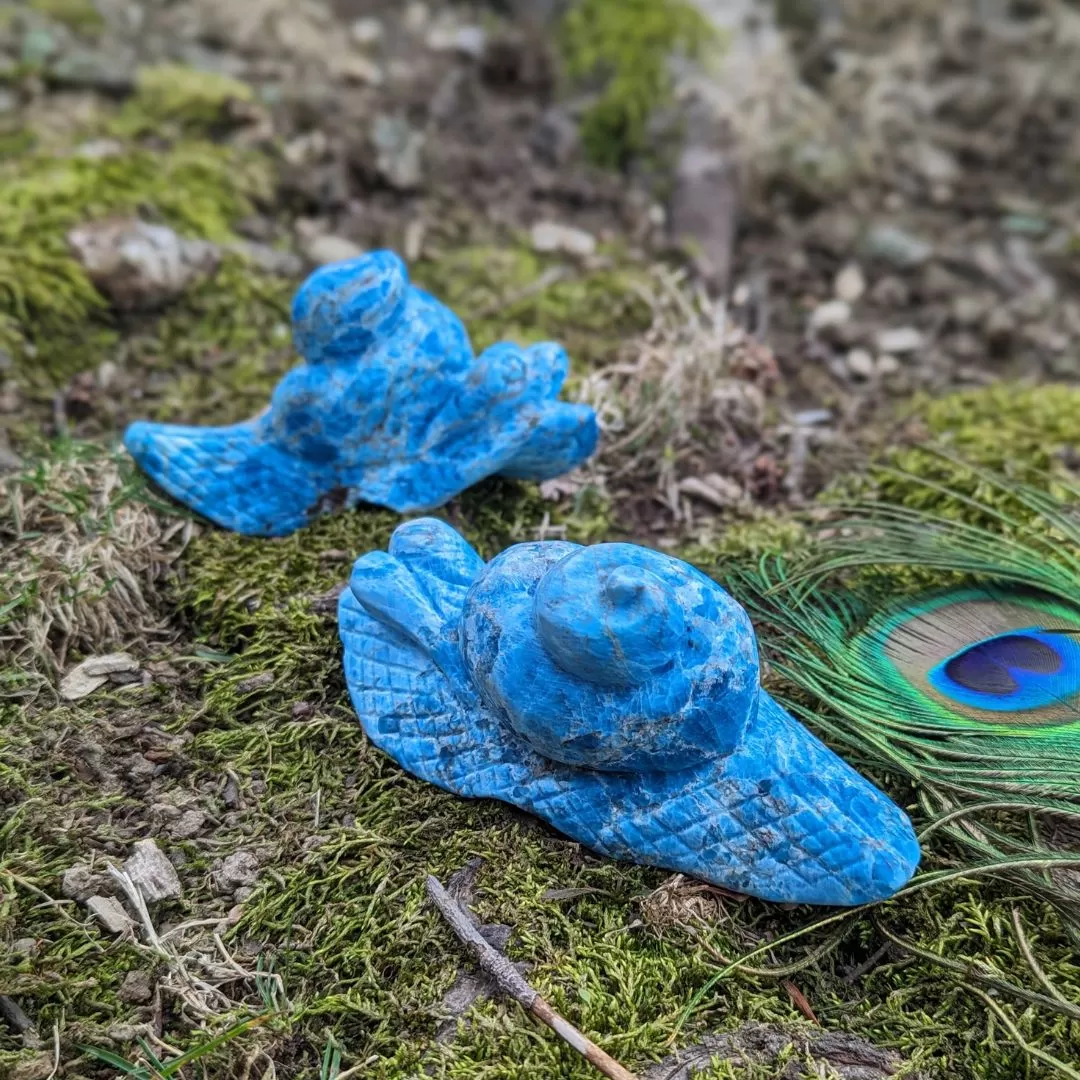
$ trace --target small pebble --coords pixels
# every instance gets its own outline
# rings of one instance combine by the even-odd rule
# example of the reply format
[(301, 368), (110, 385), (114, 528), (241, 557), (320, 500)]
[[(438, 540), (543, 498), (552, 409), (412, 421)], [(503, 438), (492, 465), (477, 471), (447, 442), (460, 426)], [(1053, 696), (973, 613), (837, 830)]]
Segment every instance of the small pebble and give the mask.
[(135, 926), (133, 921), (118, 901), (112, 898), (97, 896), (91, 896), (86, 902), (88, 908), (109, 932), (115, 934), (120, 934), (130, 930)]
[(809, 329), (813, 332), (818, 332), (826, 329), (840, 326), (848, 322), (851, 316), (850, 304), (843, 300), (832, 300), (819, 305), (811, 314), (809, 320)]
[(119, 989), (117, 995), (121, 1001), (131, 1004), (143, 1004), (149, 1002), (154, 994), (149, 974), (145, 971), (137, 970), (128, 972)]
[(372, 86), (380, 86), (384, 80), (383, 71), (377, 63), (365, 56), (354, 53), (350, 53), (336, 59), (332, 64), (332, 69), (335, 74), (349, 83)]
[(796, 426), (815, 426), (828, 423), (833, 419), (832, 410), (820, 408), (822, 409), (813, 409), (803, 410), (794, 414), (792, 420)]
[(220, 264), (220, 251), (215, 245), (206, 241), (180, 237), (172, 228), (135, 219), (119, 218), (88, 223), (72, 230), (68, 235), (69, 244), (97, 288), (106, 295), (119, 310), (128, 311), (152, 310), (162, 307), (180, 295), (190, 284), (215, 272)]
[(881, 259), (901, 268), (913, 268), (926, 262), (933, 254), (933, 246), (924, 240), (895, 226), (887, 225), (880, 225), (872, 228), (863, 240), (863, 248), (869, 256)]
[(986, 306), (979, 297), (971, 295), (961, 295), (954, 298), (952, 306), (952, 316), (957, 325), (963, 327), (971, 327), (977, 324), (984, 314)]
[(231, 894), (240, 888), (254, 885), (258, 877), (259, 863), (254, 853), (246, 850), (240, 850), (226, 857), (218, 869), (214, 870), (211, 875), (217, 888), (223, 893)]
[(133, 853), (124, 864), (124, 870), (141, 891), (147, 902), (156, 902), (164, 900), (178, 899), (182, 893), (182, 887), (174, 866), (152, 839), (146, 839), (135, 842)]
[(174, 838), (180, 840), (192, 839), (202, 831), (206, 821), (206, 815), (201, 811), (194, 809), (184, 812), (170, 828), (170, 835)]
[(479, 26), (463, 26), (459, 27), (436, 27), (427, 36), (427, 47), (436, 52), (455, 52), (471, 58), (477, 58), (483, 54), (487, 38), (486, 32)]
[(878, 357), (876, 363), (876, 368), (877, 374), (881, 377), (888, 377), (898, 372), (901, 366), (899, 360), (895, 357), (889, 354), (885, 354)]
[(875, 374), (875, 364), (874, 359), (870, 352), (861, 348), (855, 348), (848, 352), (846, 360), (848, 369), (853, 376), (863, 379), (870, 379)]
[(563, 253), (579, 257), (586, 257), (595, 253), (597, 245), (596, 239), (589, 233), (583, 230), (553, 222), (543, 222), (535, 224), (531, 231), (532, 245), (537, 252), (546, 253)]
[(406, 8), (403, 23), (406, 30), (414, 34), (423, 31), (430, 19), (430, 12), (427, 4), (419, 0), (412, 0)]
[(901, 327), (890, 329), (883, 329), (876, 334), (876, 346), (881, 353), (900, 354), (917, 351), (925, 345), (925, 338), (921, 331), (913, 327)]
[(379, 19), (372, 17), (356, 19), (350, 29), (350, 35), (353, 42), (362, 47), (369, 46), (378, 42), (382, 39), (384, 32), (383, 24)]
[(861, 298), (866, 289), (866, 280), (859, 266), (852, 263), (842, 268), (837, 275), (834, 286), (835, 295), (839, 300), (852, 305)]
[(328, 234), (315, 237), (306, 244), (304, 250), (305, 254), (311, 262), (321, 266), (357, 258), (363, 254), (363, 249), (351, 241), (345, 238)]

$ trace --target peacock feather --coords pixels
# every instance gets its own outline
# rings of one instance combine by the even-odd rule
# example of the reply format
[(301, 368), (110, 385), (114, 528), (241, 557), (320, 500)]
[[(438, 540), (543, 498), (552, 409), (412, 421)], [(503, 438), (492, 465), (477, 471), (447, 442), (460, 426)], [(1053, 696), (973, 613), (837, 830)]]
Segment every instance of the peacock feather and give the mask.
[(754, 616), (770, 667), (789, 688), (787, 704), (871, 770), (910, 780), (921, 811), (922, 842), (940, 860), (1000, 875), (1071, 910), (1080, 922), (1080, 704), (1080, 490), (1065, 481), (1036, 487), (968, 466), (964, 491), (940, 481), (896, 473), (911, 501), (852, 500), (797, 554), (765, 557), (754, 570), (732, 571), (728, 585)]

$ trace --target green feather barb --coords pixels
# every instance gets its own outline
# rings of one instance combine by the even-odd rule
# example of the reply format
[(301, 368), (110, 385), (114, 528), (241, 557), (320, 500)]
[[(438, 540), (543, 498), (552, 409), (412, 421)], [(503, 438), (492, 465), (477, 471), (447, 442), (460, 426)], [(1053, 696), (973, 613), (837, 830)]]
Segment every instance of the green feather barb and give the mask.
[[(1080, 877), (1066, 868), (1080, 866), (1080, 536), (1080, 490), (1055, 478), (1052, 493), (971, 467), (977, 494), (967, 495), (904, 473), (905, 483), (924, 487), (960, 509), (952, 515), (867, 499), (842, 506), (803, 551), (762, 559), (754, 571), (733, 571), (727, 584), (754, 616), (770, 670), (784, 682), (789, 705), (865, 768), (912, 783), (923, 818), (923, 837), (930, 855), (958, 867), (1001, 863), (1001, 876), (1080, 913)], [(1036, 869), (1006, 866), (1018, 860), (1035, 860)]]

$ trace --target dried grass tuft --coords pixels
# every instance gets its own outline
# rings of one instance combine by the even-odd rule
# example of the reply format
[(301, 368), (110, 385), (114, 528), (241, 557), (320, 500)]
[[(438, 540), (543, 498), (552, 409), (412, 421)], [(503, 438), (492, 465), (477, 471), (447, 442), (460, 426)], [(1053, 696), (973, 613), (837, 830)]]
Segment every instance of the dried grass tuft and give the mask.
[(582, 379), (577, 397), (596, 409), (604, 435), (594, 466), (593, 483), (614, 495), (621, 489), (652, 492), (679, 522), (689, 519), (688, 497), (720, 509), (748, 503), (747, 472), (760, 451), (766, 418), (766, 397), (778, 377), (773, 353), (729, 318), (724, 303), (711, 300), (702, 288), (691, 287), (685, 274), (657, 266), (652, 272), (650, 286), (639, 286), (641, 296), (654, 314), (649, 330), (625, 344), (613, 361)]
[(145, 501), (145, 485), (125, 455), (71, 442), (7, 482), (0, 517), (0, 540), (4, 548), (0, 587), (0, 665), (56, 678), (74, 654), (93, 655), (120, 648), (144, 653), (151, 641), (168, 639), (170, 631), (158, 597), (161, 583), (197, 528), (191, 520), (167, 520)]

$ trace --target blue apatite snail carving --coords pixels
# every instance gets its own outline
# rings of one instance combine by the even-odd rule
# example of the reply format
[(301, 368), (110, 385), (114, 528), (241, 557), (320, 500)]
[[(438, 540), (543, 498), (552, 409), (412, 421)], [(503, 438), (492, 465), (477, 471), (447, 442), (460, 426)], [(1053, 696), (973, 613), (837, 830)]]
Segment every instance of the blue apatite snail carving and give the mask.
[(462, 796), (498, 798), (534, 813), (579, 842), (606, 855), (681, 872), (771, 901), (854, 906), (888, 897), (910, 879), (920, 858), (919, 846), (906, 814), (800, 725), (760, 687), (756, 638), (746, 612), (717, 584), (687, 564), (655, 551), (620, 543), (584, 547), (557, 541), (518, 544), (487, 564), (448, 524), (426, 517), (399, 526), (386, 551), (359, 557), (339, 604), (339, 624), (351, 700), (370, 739), (412, 774)]
[(433, 509), (489, 475), (536, 481), (553, 478), (583, 463), (594, 451), (599, 430), (591, 408), (556, 400), (569, 371), (567, 353), (550, 342), (525, 348), (500, 342), (475, 357), (465, 327), (450, 309), (409, 281), (405, 265), (393, 252), (381, 251), (316, 270), (298, 290), (292, 308), (294, 343), (305, 361), (281, 379), (265, 412), (250, 421), (226, 427), (195, 427), (136, 422), (125, 433), (125, 445), (141, 467), (169, 494), (225, 528), (250, 535), (277, 536), (291, 533), (319, 513), (366, 502), (405, 512)]

